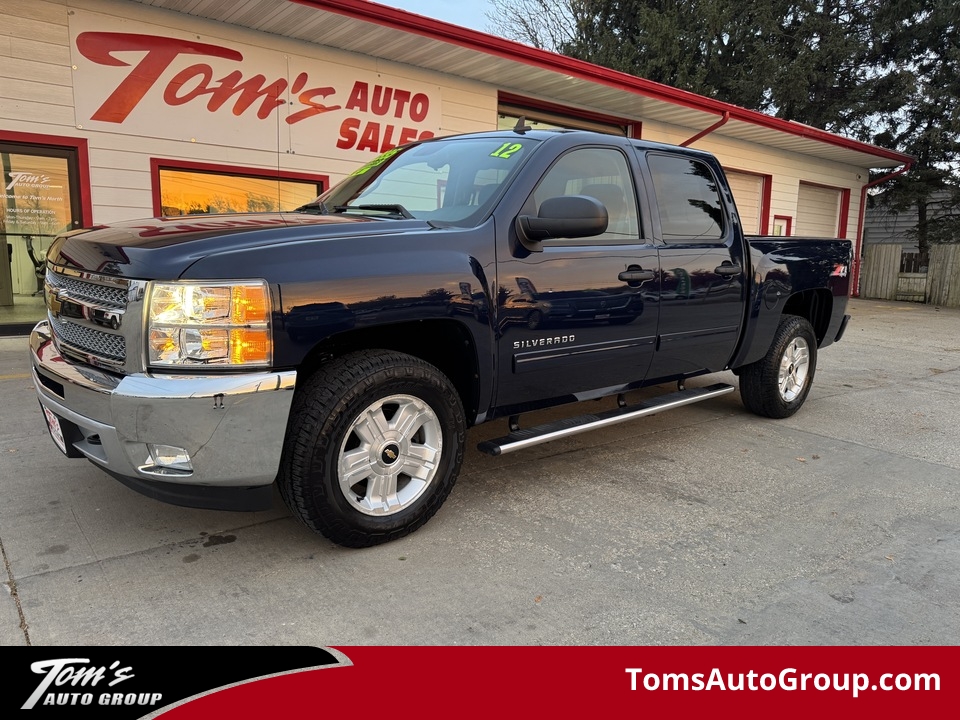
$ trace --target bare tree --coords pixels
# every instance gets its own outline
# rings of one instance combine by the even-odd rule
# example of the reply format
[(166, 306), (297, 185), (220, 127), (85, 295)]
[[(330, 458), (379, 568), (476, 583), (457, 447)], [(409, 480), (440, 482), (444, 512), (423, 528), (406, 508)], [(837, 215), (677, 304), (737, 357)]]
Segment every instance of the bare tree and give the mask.
[(490, 23), (490, 28), (495, 34), (539, 48), (556, 52), (562, 52), (564, 47), (572, 43), (577, 37), (577, 18), (583, 14), (585, 2), (580, 0), (490, 0), (491, 10), (486, 11), (486, 16)]

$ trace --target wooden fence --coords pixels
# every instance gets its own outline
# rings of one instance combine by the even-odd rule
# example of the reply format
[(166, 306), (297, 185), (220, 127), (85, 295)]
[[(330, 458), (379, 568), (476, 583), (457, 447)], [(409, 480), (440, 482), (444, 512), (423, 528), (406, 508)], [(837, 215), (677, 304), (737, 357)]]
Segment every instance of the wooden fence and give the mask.
[(922, 302), (947, 307), (960, 307), (960, 245), (956, 244), (930, 246), (928, 273), (901, 272), (902, 249), (900, 245), (890, 244), (865, 245), (861, 277), (860, 293), (862, 297), (880, 299)]
[(931, 246), (926, 301), (931, 304), (948, 307), (960, 307), (960, 245), (956, 244)]
[(878, 299), (894, 300), (896, 297), (902, 250), (900, 244), (874, 244), (864, 246), (864, 254), (861, 272), (861, 284), (860, 293), (862, 297)]

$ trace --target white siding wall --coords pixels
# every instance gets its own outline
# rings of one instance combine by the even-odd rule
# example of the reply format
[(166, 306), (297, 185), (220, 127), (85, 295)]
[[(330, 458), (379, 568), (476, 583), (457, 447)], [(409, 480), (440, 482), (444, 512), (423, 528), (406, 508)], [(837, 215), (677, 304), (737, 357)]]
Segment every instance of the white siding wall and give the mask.
[(42, 0), (3, 0), (0, 4), (0, 121), (5, 129), (63, 134), (65, 127), (72, 132), (74, 123), (69, 41), (65, 0), (50, 2)]

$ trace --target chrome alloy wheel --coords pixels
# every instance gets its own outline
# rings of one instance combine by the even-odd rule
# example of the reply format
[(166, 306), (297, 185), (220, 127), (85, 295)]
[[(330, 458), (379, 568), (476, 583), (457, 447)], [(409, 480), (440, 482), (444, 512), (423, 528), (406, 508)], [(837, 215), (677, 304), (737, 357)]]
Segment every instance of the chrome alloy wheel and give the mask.
[(436, 475), (442, 452), (442, 429), (437, 416), (427, 403), (416, 397), (399, 394), (377, 400), (358, 415), (345, 434), (338, 458), (338, 478), (341, 491), (352, 507), (368, 516), (389, 516), (404, 510), (424, 494)]
[(801, 337), (795, 337), (786, 348), (781, 359), (778, 375), (778, 385), (781, 398), (786, 402), (792, 402), (802, 391), (806, 382), (810, 365), (810, 350), (806, 340)]

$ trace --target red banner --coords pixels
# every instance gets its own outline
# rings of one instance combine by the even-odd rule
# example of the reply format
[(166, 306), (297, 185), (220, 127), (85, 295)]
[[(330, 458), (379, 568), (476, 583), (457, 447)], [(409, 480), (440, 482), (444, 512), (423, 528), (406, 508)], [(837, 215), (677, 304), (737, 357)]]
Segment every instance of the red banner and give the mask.
[(351, 663), (272, 677), (217, 691), (156, 715), (166, 720), (272, 717), (379, 716), (388, 713), (391, 719), (437, 717), (477, 718), (495, 716), (518, 717), (669, 713), (676, 718), (694, 713), (737, 714), (748, 718), (771, 712), (778, 717), (810, 717), (811, 711), (829, 717), (849, 715), (883, 717), (957, 711), (959, 653), (956, 648), (874, 647), (734, 647), (343, 647), (333, 649)]
[(952, 647), (352, 647), (295, 647), (41, 648), (10, 649), (5, 667), (7, 710), (45, 717), (73, 717), (93, 711), (100, 720), (158, 719), (189, 720), (313, 717), (468, 718), (508, 717), (647, 716), (660, 712), (675, 717), (730, 715), (790, 717), (935, 717), (956, 715), (960, 652)]

